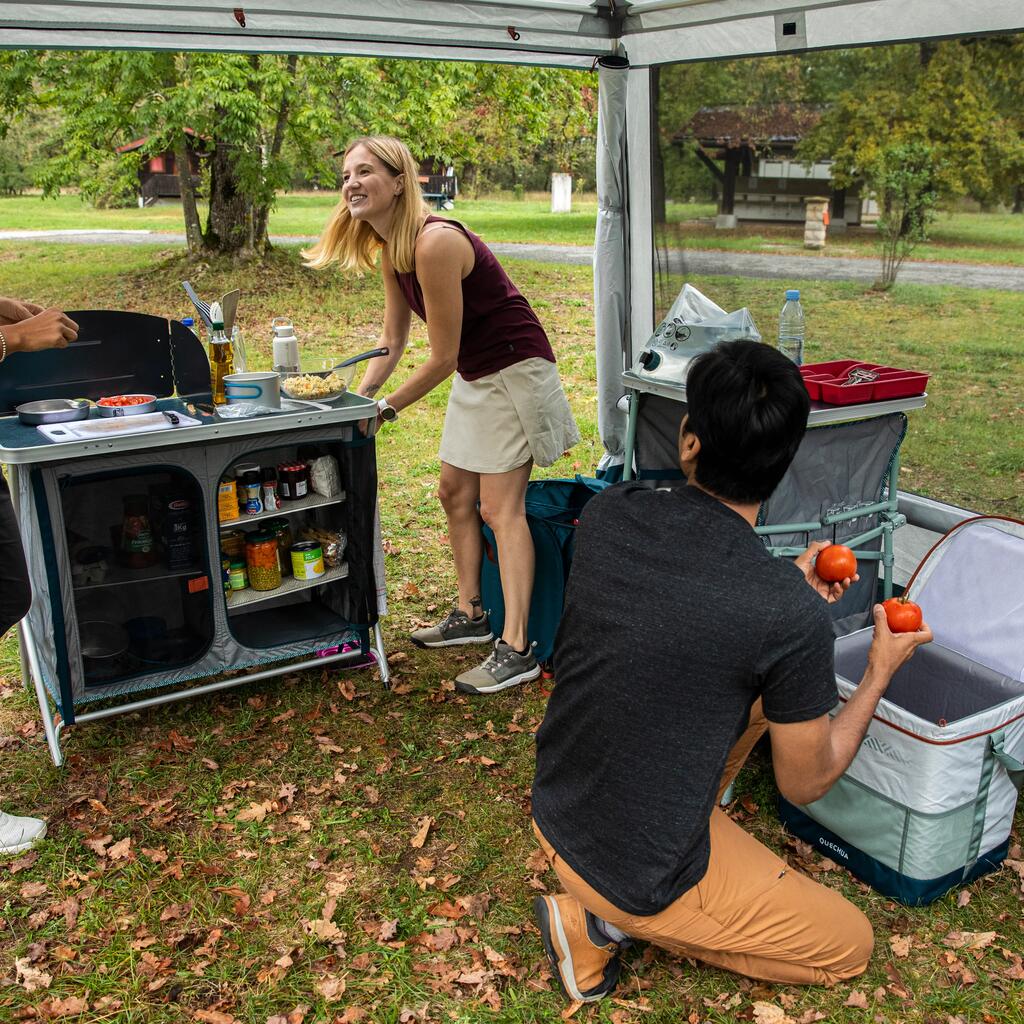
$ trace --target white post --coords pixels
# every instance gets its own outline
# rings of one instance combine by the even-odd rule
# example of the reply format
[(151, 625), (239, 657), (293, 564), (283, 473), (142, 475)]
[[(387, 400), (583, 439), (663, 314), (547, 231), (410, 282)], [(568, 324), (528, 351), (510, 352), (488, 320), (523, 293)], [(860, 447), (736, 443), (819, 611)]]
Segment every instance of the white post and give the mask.
[(572, 182), (572, 174), (560, 173), (553, 173), (551, 177), (551, 213), (566, 213), (571, 212)]

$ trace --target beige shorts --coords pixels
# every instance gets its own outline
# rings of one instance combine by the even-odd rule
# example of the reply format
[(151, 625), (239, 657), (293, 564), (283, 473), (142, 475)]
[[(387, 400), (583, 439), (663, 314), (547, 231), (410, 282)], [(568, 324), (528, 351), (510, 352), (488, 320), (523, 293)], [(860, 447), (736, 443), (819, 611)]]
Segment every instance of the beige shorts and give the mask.
[(580, 435), (561, 385), (556, 364), (536, 356), (470, 382), (457, 373), (453, 380), (443, 428), (439, 454), (442, 461), (466, 471), (478, 473), (501, 473), (516, 469), (532, 459), (539, 466), (549, 466), (578, 441)]

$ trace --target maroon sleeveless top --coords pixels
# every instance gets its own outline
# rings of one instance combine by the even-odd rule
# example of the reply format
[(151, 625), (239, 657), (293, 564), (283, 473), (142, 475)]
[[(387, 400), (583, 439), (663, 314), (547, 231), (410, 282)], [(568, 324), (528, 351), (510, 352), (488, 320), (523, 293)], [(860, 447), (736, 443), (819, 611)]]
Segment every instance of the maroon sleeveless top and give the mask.
[[(472, 271), (462, 280), (463, 318), (457, 369), (464, 380), (474, 380), (529, 358), (540, 357), (554, 363), (555, 357), (549, 341), (534, 311), (512, 282), (494, 255), (478, 236), (469, 231), (459, 222), (429, 215), (425, 223), (437, 222), (451, 224), (461, 230), (473, 247), (475, 261)], [(422, 320), (427, 320), (422, 290), (414, 272), (395, 272), (398, 283), (411, 309)]]

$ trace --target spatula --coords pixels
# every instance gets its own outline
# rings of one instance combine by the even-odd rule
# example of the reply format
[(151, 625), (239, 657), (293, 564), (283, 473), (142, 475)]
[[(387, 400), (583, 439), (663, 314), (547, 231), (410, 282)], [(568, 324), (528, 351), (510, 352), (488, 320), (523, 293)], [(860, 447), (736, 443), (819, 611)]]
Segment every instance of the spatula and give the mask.
[(235, 289), (225, 294), (222, 298), (221, 303), (224, 319), (224, 327), (227, 337), (231, 339), (240, 293), (240, 289)]

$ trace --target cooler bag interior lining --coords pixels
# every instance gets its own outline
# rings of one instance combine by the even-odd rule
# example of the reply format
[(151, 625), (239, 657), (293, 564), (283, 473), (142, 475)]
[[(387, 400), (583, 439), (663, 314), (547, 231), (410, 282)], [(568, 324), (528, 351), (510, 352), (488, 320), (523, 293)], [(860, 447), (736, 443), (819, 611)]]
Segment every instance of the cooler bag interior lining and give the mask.
[[(937, 642), (917, 649), (913, 658), (899, 669), (889, 685), (882, 702), (894, 705), (931, 724), (953, 723), (1024, 696), (1024, 683), (997, 672)], [(856, 686), (865, 671), (873, 630), (863, 630), (836, 644), (836, 673)]]
[(1020, 565), (1022, 532), (1019, 524), (997, 521), (993, 524), (969, 521), (941, 543), (912, 583), (913, 599), (921, 605), (925, 620), (933, 631), (937, 641), (1011, 678), (1024, 681), (1024, 640), (1021, 633), (1024, 620), (1024, 585), (1012, 567)]

